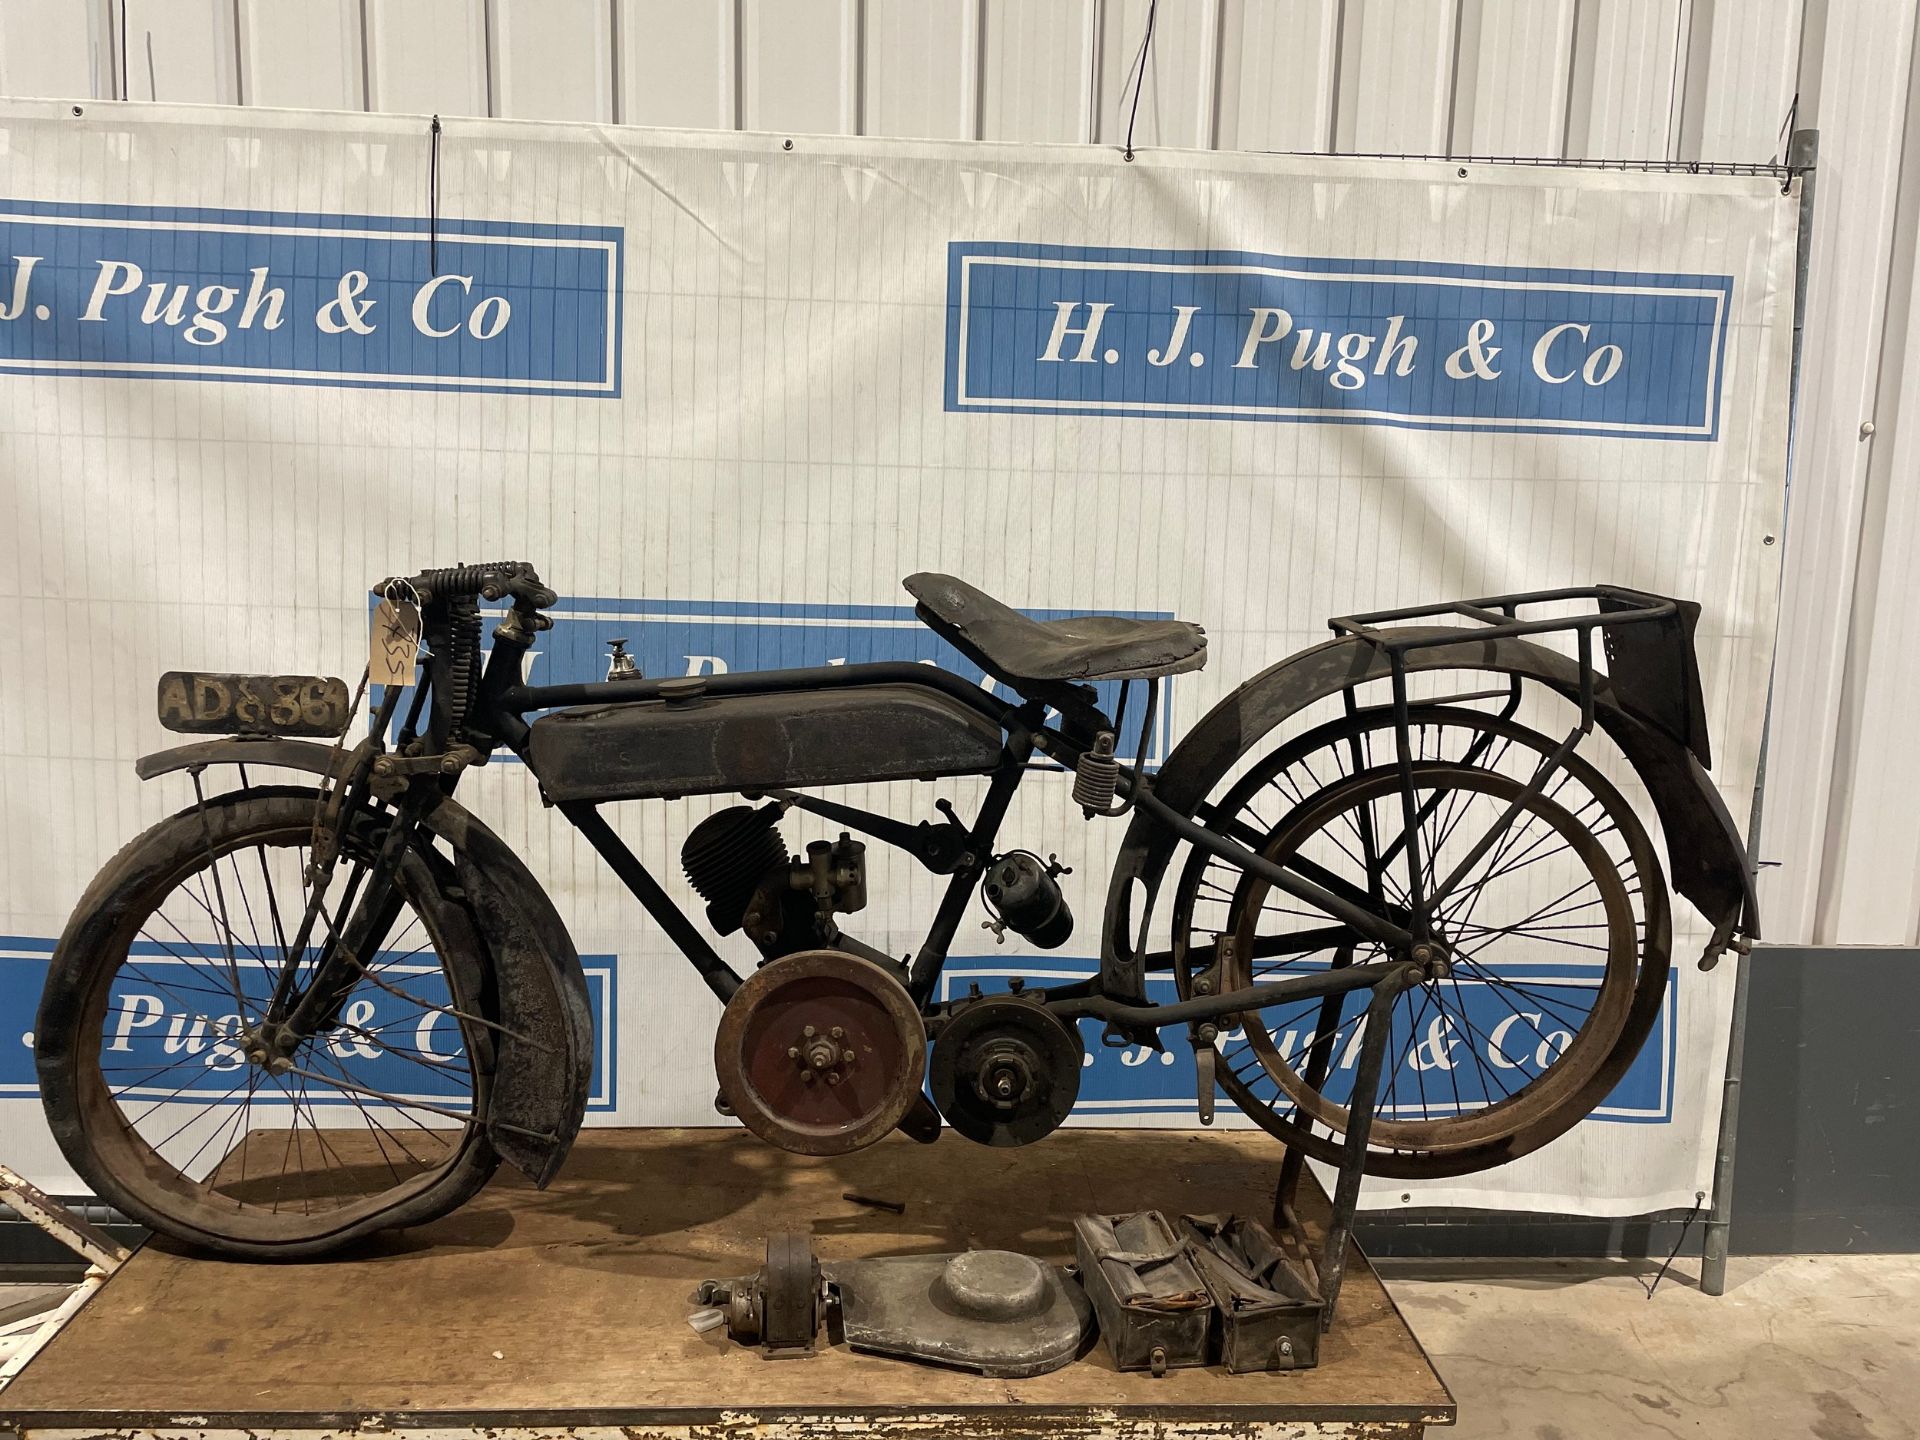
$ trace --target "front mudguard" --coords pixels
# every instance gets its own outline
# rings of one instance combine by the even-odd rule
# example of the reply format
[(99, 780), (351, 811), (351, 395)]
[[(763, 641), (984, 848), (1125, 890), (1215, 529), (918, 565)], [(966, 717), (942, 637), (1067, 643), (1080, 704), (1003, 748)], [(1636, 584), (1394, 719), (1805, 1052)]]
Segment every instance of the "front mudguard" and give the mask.
[[(459, 893), (448, 897), (466, 908), (487, 948), (503, 1031), (496, 1046), (496, 1066), (486, 1119), (490, 1143), (502, 1157), (543, 1187), (559, 1169), (579, 1130), (590, 1091), (594, 1054), (593, 1024), (584, 972), (566, 926), (535, 877), (503, 840), (467, 809), (447, 797), (424, 818), (426, 827), (453, 850)], [(338, 778), (349, 758), (332, 746), (295, 740), (236, 738), (192, 743), (141, 757), (135, 768), (143, 780), (180, 770), (220, 764), (289, 769)]]
[[(1672, 884), (1713, 925), (1712, 959), (1737, 935), (1759, 938), (1753, 869), (1736, 825), (1699, 760), (1673, 725), (1656, 722), (1662, 710), (1604, 675), (1595, 677), (1595, 719), (1644, 780), (1666, 838)], [(1153, 782), (1156, 798), (1190, 818), (1249, 751), (1295, 713), (1348, 688), (1391, 677), (1388, 653), (1362, 637), (1342, 637), (1294, 654), (1244, 683), (1217, 705), (1177, 745)], [(1136, 811), (1119, 852), (1109, 889), (1102, 960), (1103, 983), (1110, 993), (1140, 998), (1144, 993), (1143, 940), (1177, 837), (1145, 811)], [(1479, 671), (1543, 683), (1578, 704), (1580, 668), (1572, 658), (1520, 638), (1486, 639), (1473, 630), (1454, 627), (1412, 627), (1395, 633), (1451, 641), (1404, 652), (1406, 669)]]

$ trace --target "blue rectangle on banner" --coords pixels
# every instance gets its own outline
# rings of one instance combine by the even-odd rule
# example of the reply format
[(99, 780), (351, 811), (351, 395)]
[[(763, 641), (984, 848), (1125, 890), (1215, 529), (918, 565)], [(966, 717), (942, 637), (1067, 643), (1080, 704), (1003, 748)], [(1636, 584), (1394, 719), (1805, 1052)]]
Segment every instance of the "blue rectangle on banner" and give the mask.
[(1732, 277), (1289, 257), (1245, 252), (1148, 250), (957, 242), (949, 246), (946, 406), (948, 410), (1372, 424), (1419, 428), (1705, 440), (1716, 439)]
[(238, 381), (613, 397), (620, 393), (622, 229), (617, 228), (351, 215), (0, 201), (0, 372)]
[[(129, 961), (113, 981), (103, 1025), (103, 1044), (121, 1073), (164, 1077), (119, 1092), (169, 1098), (184, 1092), (219, 1104), (246, 1098), (231, 1076), (245, 1064), (232, 1040), (242, 1006), (204, 997), (229, 995), (235, 982), (242, 986), (245, 1007), (256, 1014), (271, 993), (273, 978), (264, 965), (233, 966), (221, 946), (181, 940), (168, 944), (136, 940)], [(452, 1003), (444, 973), (433, 959), (409, 952), (387, 956), (380, 972), (407, 994), (365, 987), (351, 996), (347, 1020), (359, 1029), (314, 1042), (352, 1047), (354, 1083), (428, 1104), (459, 1107), (468, 1099), (459, 1023), (431, 1007)], [(31, 1029), (55, 942), (44, 937), (0, 937), (0, 1013), (19, 1022), (0, 1038), (0, 1098), (38, 1094)], [(616, 1102), (615, 957), (610, 954), (581, 955), (593, 1023), (596, 1055), (587, 1108), (591, 1112), (611, 1112)], [(378, 1103), (317, 1083), (302, 1092), (302, 1104), (356, 1106)], [(395, 1036), (390, 1047), (379, 1038), (390, 1031)]]

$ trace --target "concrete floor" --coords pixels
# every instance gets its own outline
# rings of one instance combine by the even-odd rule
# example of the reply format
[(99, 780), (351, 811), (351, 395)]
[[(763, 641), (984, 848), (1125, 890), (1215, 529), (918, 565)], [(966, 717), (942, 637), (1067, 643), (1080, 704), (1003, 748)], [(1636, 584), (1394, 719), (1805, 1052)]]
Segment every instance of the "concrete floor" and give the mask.
[[(1899, 1440), (1920, 1436), (1920, 1256), (1737, 1258), (1730, 1266), (1728, 1294), (1714, 1299), (1696, 1289), (1697, 1262), (1678, 1264), (1649, 1301), (1644, 1286), (1656, 1267), (1586, 1262), (1388, 1262), (1381, 1265), (1391, 1291), (1456, 1397), (1461, 1419), (1452, 1440), (1614, 1440), (1658, 1436), (1750, 1440)], [(0, 1310), (17, 1314), (48, 1303), (44, 1287), (0, 1285)]]
[(1708, 1298), (1696, 1289), (1697, 1261), (1678, 1262), (1650, 1301), (1643, 1286), (1658, 1267), (1570, 1262), (1532, 1265), (1411, 1262), (1382, 1264), (1390, 1290), (1457, 1399), (1461, 1421), (1450, 1437), (1522, 1437), (1526, 1440), (1618, 1440), (1639, 1436), (1738, 1437), (1742, 1440), (1893, 1440), (1920, 1435), (1920, 1256), (1825, 1256), (1734, 1259), (1725, 1296)]

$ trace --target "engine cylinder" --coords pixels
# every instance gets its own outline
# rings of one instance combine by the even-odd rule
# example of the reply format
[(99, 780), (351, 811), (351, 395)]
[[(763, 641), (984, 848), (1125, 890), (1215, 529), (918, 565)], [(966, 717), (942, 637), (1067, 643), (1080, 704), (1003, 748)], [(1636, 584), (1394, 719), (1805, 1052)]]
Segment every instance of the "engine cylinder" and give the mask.
[(780, 805), (771, 804), (758, 808), (741, 804), (717, 811), (694, 827), (683, 844), (682, 861), (687, 879), (706, 903), (709, 921), (721, 936), (738, 930), (752, 897), (765, 876), (788, 865), (789, 851), (776, 826), (781, 813)]

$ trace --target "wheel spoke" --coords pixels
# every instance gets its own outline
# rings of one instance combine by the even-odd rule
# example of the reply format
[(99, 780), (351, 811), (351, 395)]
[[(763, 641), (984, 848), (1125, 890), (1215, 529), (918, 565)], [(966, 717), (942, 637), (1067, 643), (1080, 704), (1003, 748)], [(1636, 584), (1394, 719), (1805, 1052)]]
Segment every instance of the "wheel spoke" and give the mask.
[[(111, 1168), (157, 1214), (242, 1251), (264, 1233), (288, 1242), (339, 1234), (348, 1207), (377, 1222), (383, 1207), (485, 1171), (458, 1167), (480, 1132), (484, 1079), (474, 1045), (483, 1030), (514, 1033), (485, 1014), (487, 990), (451, 957), (445, 942), (469, 935), (464, 915), (439, 900), (432, 860), (405, 850), (380, 914), (357, 912), (369, 853), (365, 834), (342, 840), (340, 862), (324, 877), (310, 877), (305, 862), (312, 817), (283, 798), (226, 798), (205, 807), (208, 825), (189, 810), (184, 852), (143, 897), (133, 937), (96, 983), (88, 1064), (110, 1103)], [(338, 946), (350, 917), (357, 926), (373, 919), (381, 932), (341, 975), (352, 982), (315, 1034), (283, 1035), (262, 1026), (269, 997), (278, 988), (308, 986), (324, 946)]]

